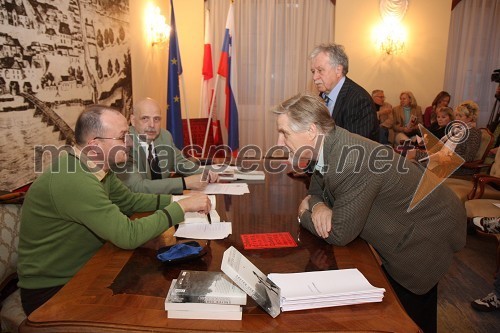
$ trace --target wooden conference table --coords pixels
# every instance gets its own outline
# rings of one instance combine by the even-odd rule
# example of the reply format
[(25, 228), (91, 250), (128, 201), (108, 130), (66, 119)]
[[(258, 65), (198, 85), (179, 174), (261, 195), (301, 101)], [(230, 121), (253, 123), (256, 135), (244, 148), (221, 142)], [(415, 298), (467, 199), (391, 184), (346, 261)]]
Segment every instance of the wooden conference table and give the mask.
[[(141, 248), (134, 250), (123, 250), (107, 243), (102, 248), (61, 291), (45, 304), (30, 315), (21, 327), (21, 332), (170, 332), (189, 331), (194, 332), (213, 331), (250, 332), (318, 331), (381, 332), (419, 332), (418, 328), (403, 310), (370, 248), (363, 240), (359, 239), (344, 247), (330, 246), (298, 226), (296, 214), (298, 205), (306, 193), (305, 184), (282, 172), (278, 174), (266, 174), (266, 181), (249, 183), (251, 193), (240, 196), (217, 195), (217, 210), (222, 218), (233, 223), (233, 234), (221, 241), (198, 241), (207, 247), (208, 253), (199, 259), (174, 266), (164, 265), (155, 258), (156, 251), (150, 248)], [(374, 286), (386, 288), (386, 292), (382, 302), (376, 303), (308, 310), (284, 312), (274, 319), (264, 311), (249, 297), (240, 321), (168, 319), (164, 306), (164, 300), (172, 279), (177, 277), (181, 269), (219, 271), (223, 252), (230, 246), (234, 246), (264, 273), (295, 272), (329, 269), (358, 268)], [(289, 231), (299, 246), (291, 248), (256, 250), (244, 250), (240, 235), (249, 233), (282, 232)], [(169, 243), (175, 243), (171, 228), (163, 240)]]

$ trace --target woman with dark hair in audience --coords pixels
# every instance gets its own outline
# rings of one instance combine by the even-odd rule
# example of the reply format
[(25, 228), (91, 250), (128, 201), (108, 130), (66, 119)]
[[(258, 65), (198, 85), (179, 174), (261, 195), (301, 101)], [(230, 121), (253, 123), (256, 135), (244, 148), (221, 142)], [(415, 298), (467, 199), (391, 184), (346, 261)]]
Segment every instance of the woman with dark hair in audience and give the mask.
[(399, 145), (403, 141), (405, 141), (417, 135), (420, 135), (420, 131), (418, 125), (419, 124), (423, 123), (422, 111), (420, 106), (417, 105), (417, 101), (412, 92), (408, 91), (403, 91), (400, 95), (400, 105), (393, 108), (393, 114), (394, 124), (393, 128), (395, 133), (395, 146)]
[(432, 103), (432, 105), (426, 108), (424, 114), (424, 126), (429, 129), (430, 129), (431, 125), (436, 122), (436, 112), (438, 108), (443, 107), (447, 107), (450, 101), (451, 97), (449, 93), (445, 91), (441, 91), (435, 98)]

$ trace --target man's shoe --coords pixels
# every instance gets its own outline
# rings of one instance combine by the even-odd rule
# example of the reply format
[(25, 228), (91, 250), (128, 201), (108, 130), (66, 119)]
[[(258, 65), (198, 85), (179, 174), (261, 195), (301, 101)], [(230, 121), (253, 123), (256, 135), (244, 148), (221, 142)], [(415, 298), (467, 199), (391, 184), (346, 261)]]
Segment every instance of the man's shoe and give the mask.
[(500, 309), (500, 299), (496, 296), (494, 292), (492, 292), (485, 297), (480, 299), (475, 300), (471, 302), (471, 305), (475, 310), (483, 312), (489, 312), (493, 311), (498, 310)]
[(484, 232), (493, 233), (500, 233), (500, 218), (496, 217), (474, 217), (473, 220), (473, 224), (480, 230)]

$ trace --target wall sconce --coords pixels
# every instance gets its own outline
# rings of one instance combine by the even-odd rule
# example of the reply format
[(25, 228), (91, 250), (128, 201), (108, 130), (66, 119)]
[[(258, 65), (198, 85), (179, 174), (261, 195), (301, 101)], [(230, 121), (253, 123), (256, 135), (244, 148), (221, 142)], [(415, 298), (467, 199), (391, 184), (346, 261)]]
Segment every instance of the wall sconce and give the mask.
[(381, 51), (389, 55), (399, 54), (404, 51), (407, 38), (406, 30), (401, 24), (400, 22), (406, 13), (408, 5), (408, 0), (380, 0), (380, 14), (382, 18), (382, 23), (374, 29), (374, 38), (377, 48)]
[(384, 22), (375, 28), (374, 36), (375, 34), (375, 43), (378, 49), (383, 52), (389, 55), (393, 55), (402, 53), (405, 49), (406, 37), (406, 32), (403, 26), (397, 22), (389, 23), (391, 22)]
[(160, 8), (156, 6), (150, 4), (146, 10), (146, 22), (147, 30), (152, 46), (157, 45), (162, 45), (167, 43), (169, 39), (171, 28), (166, 22), (165, 18), (160, 12)]

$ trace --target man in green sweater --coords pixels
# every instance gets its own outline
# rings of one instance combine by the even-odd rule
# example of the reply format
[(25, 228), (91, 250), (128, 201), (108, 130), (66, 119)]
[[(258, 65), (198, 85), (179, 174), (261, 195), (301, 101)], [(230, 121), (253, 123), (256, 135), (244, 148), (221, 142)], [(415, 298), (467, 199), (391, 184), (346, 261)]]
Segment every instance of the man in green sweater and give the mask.
[[(71, 279), (88, 260), (108, 241), (123, 249), (133, 249), (160, 235), (172, 226), (184, 220), (184, 212), (202, 212), (207, 213), (210, 209), (210, 201), (206, 195), (197, 194), (177, 202), (171, 202), (171, 196), (133, 193), (118, 179), (112, 169), (126, 162), (130, 143), (127, 120), (119, 111), (107, 106), (95, 105), (89, 107), (79, 116), (75, 128), (75, 138), (76, 144), (70, 152), (64, 153), (32, 184), (25, 198), (21, 219), (18, 268), (19, 284), (23, 308), (28, 315), (48, 300)], [(128, 218), (133, 212), (156, 211), (149, 216), (132, 221)]]

